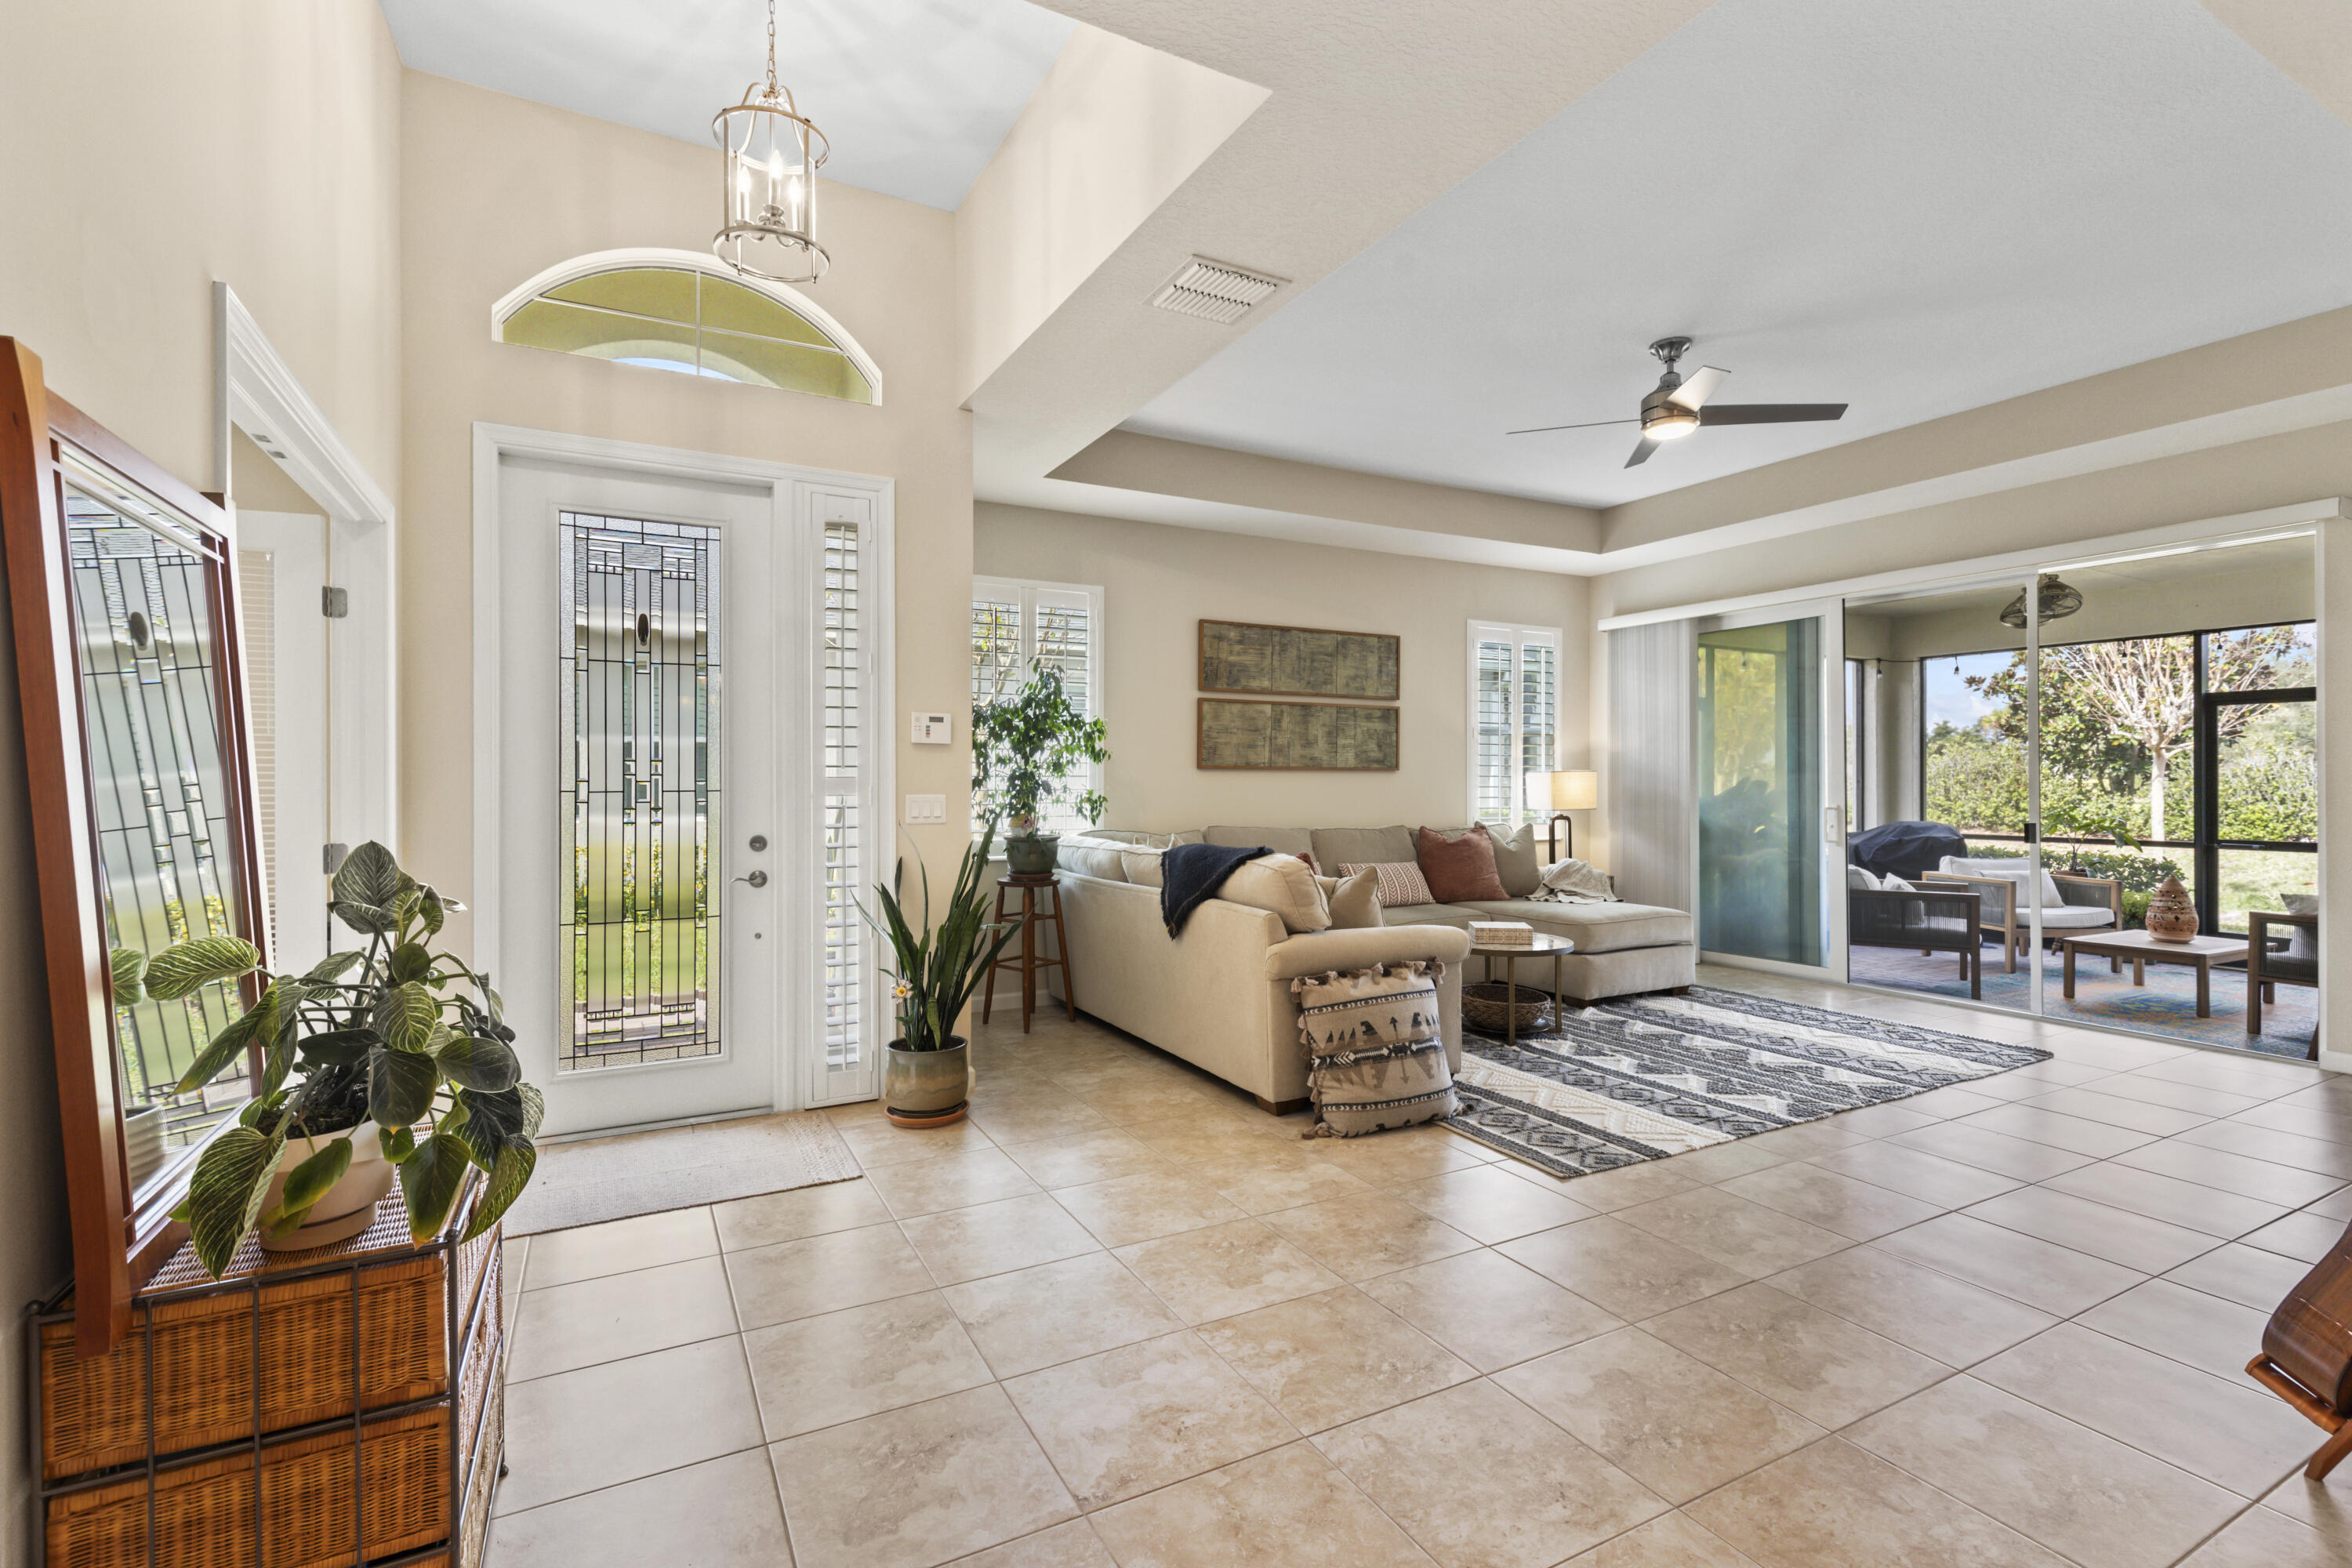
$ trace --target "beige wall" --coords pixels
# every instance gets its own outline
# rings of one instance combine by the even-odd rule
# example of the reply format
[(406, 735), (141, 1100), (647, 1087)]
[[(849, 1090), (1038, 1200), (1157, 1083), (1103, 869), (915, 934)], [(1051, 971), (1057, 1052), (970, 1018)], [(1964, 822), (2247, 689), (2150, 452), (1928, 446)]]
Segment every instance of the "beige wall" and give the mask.
[(1267, 97), (1266, 89), (1080, 23), (957, 212), (959, 311), (962, 333), (958, 396), (969, 396)]
[[(251, 0), (189, 5), (144, 0), (66, 5), (26, 2), (0, 8), (0, 330), (33, 348), (58, 392), (191, 485), (216, 490), (212, 282), (227, 279), (363, 462), (389, 487), (398, 470), (398, 58), (373, 0)], [(0, 1189), (9, 1205), (0, 1233), (0, 1299), (14, 1308), (59, 1285), (68, 1268), (58, 1122), (23, 766), (12, 640), (0, 626), (0, 985), (16, 1004), (0, 1051)], [(0, 1383), (0, 1566), (28, 1562), (34, 1525), (22, 1357), (12, 1330)]]
[[(491, 342), (490, 310), (499, 297), (546, 267), (583, 253), (631, 246), (705, 249), (714, 225), (715, 154), (687, 144), (412, 71), (404, 78), (405, 502), (401, 540), (401, 788), (404, 858), (419, 877), (461, 889), (472, 882), (470, 733), (471, 426), (484, 421), (887, 477), (897, 481), (897, 708), (956, 710), (968, 686), (971, 507), (969, 416), (956, 406), (953, 219), (946, 213), (845, 186), (827, 186), (821, 208), (834, 272), (807, 290), (877, 359), (886, 380), (881, 407), (689, 377)], [(913, 834), (935, 866), (951, 859), (962, 841), (968, 746), (910, 748), (905, 722), (894, 714), (899, 792), (946, 793), (951, 823)]]
[[(1108, 826), (1167, 830), (1218, 823), (1250, 826), (1442, 825), (1460, 823), (1467, 815), (1467, 623), (1474, 618), (1563, 629), (1561, 766), (1584, 766), (1586, 583), (1580, 579), (984, 503), (976, 509), (973, 564), (982, 574), (1097, 585), (1105, 589)], [(1401, 636), (1403, 766), (1394, 773), (1200, 771), (1196, 766), (1197, 624), (1202, 617), (1389, 632)]]

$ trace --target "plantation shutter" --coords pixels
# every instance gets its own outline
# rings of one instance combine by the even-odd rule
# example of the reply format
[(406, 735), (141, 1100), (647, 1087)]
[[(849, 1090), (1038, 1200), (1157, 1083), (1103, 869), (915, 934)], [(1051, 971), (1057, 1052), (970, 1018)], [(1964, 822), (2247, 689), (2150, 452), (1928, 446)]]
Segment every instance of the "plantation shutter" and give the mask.
[(867, 645), (866, 596), (873, 569), (866, 550), (872, 503), (866, 497), (821, 494), (811, 497), (822, 523), (822, 653), (819, 673), (822, 811), (821, 847), (824, 947), (821, 1000), (822, 1058), (814, 1104), (870, 1096), (878, 1046), (877, 1023), (887, 1029), (889, 1010), (875, 1007), (874, 943), (856, 904), (872, 881), (888, 868), (887, 816), (871, 801), (874, 738), (867, 733), (874, 652)]
[(1551, 772), (1556, 764), (1559, 694), (1559, 634), (1556, 629), (1473, 622), (1470, 628), (1470, 703), (1473, 719), (1470, 765), (1470, 808), (1475, 820), (1509, 827), (1541, 816), (1526, 805), (1529, 780)]

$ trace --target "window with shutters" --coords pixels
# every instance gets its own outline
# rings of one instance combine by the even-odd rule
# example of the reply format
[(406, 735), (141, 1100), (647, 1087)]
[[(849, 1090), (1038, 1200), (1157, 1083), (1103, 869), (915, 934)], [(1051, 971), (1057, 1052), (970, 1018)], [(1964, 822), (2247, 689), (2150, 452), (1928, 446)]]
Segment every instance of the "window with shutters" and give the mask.
[(834, 521), (824, 525), (823, 719), (824, 779), (823, 836), (824, 952), (824, 1032), (826, 1072), (844, 1073), (860, 1066), (863, 1016), (867, 998), (867, 932), (856, 902), (868, 881), (861, 801), (863, 790), (863, 669), (860, 531), (855, 521)]
[[(1103, 712), (1103, 589), (1095, 586), (975, 576), (972, 597), (972, 701), (975, 708), (1012, 697), (1040, 666), (1059, 669), (1066, 694), (1086, 718)], [(1051, 805), (1041, 814), (1041, 826), (1050, 832), (1080, 832), (1088, 826), (1074, 806), (1078, 796), (1101, 788), (1101, 764), (1080, 764), (1065, 779)], [(975, 836), (983, 823), (974, 820)]]
[(1471, 622), (1468, 646), (1470, 725), (1469, 788), (1470, 810), (1474, 819), (1507, 827), (1544, 816), (1527, 805), (1529, 780), (1549, 773), (1556, 764), (1561, 636), (1559, 629)]

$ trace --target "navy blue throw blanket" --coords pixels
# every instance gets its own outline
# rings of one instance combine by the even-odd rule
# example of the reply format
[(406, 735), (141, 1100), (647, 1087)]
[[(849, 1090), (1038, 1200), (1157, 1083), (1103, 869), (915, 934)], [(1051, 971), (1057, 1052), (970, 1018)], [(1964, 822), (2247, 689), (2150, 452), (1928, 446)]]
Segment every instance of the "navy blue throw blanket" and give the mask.
[(1162, 855), (1161, 906), (1163, 921), (1171, 938), (1179, 935), (1196, 906), (1214, 896), (1232, 872), (1247, 861), (1272, 853), (1266, 847), (1236, 847), (1189, 844), (1171, 847)]

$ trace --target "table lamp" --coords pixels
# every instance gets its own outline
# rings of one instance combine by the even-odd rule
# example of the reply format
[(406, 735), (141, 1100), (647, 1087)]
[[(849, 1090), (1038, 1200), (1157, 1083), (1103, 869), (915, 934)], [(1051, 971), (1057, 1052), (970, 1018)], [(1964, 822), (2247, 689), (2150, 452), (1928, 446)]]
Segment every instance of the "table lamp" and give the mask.
[(1592, 809), (1598, 806), (1598, 773), (1591, 770), (1570, 770), (1528, 775), (1526, 785), (1527, 804), (1530, 811), (1550, 814), (1547, 824), (1551, 860), (1560, 859), (1559, 825), (1567, 824), (1566, 854), (1573, 856), (1573, 821), (1566, 814), (1570, 811)]

